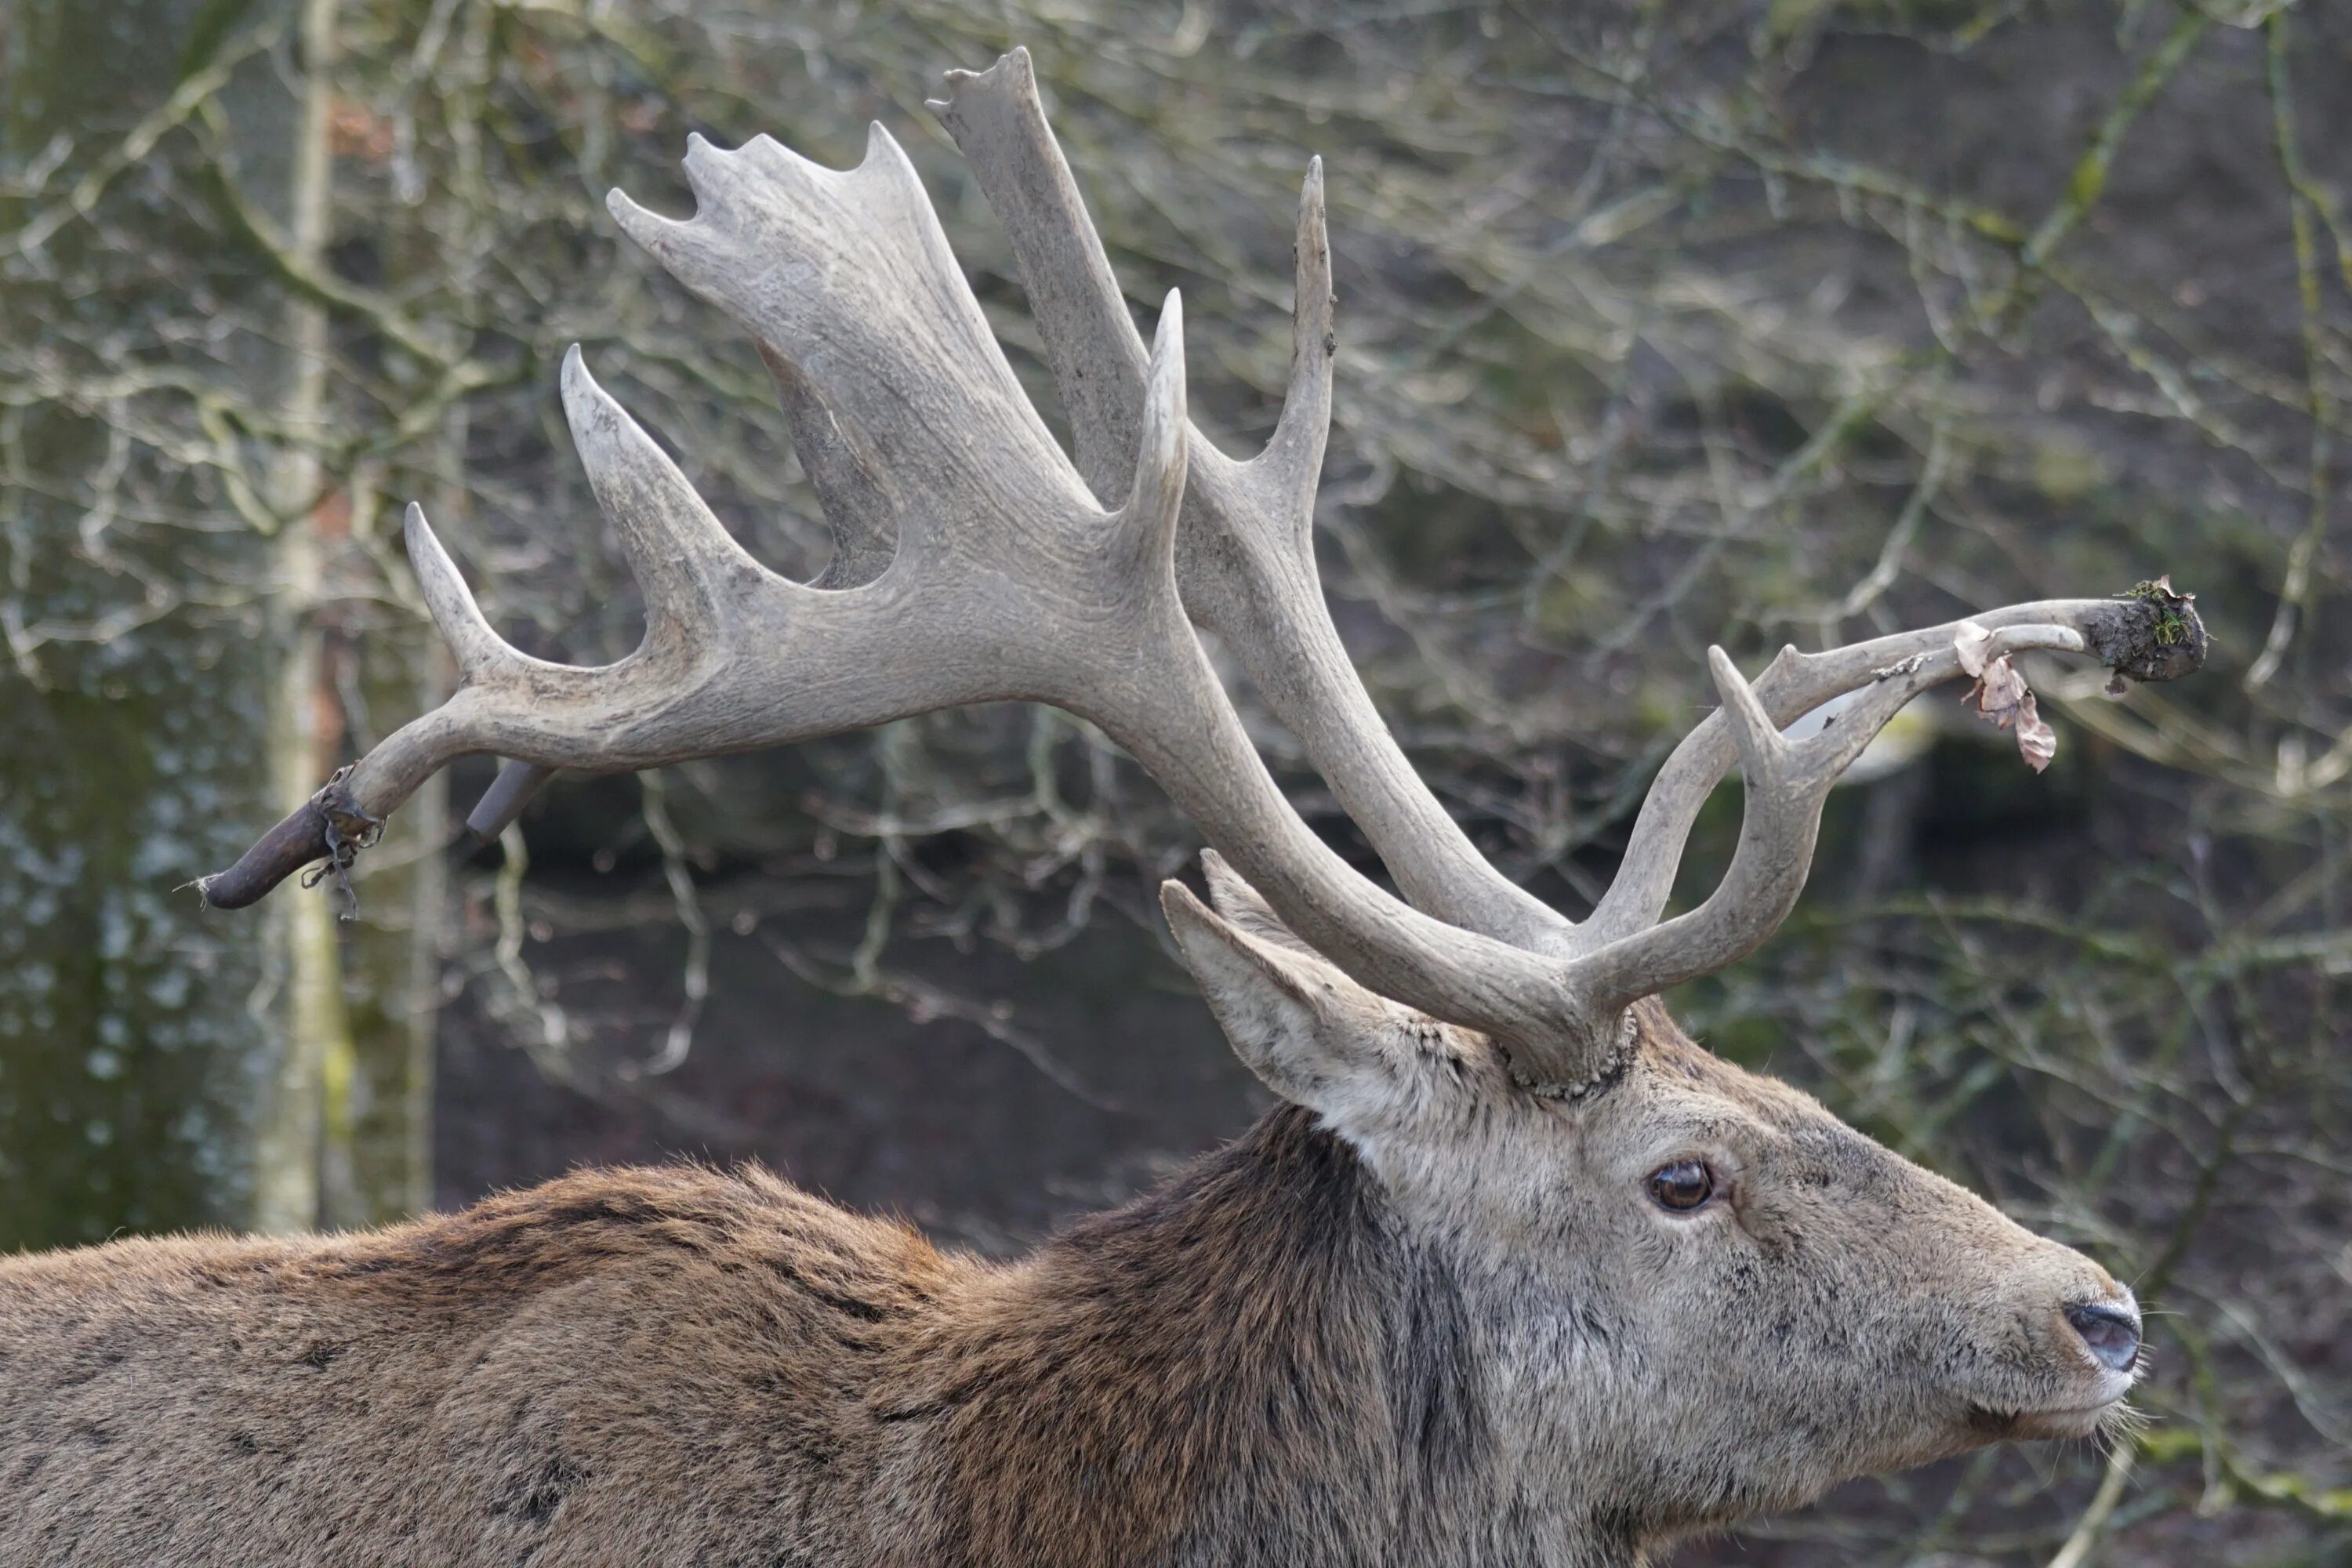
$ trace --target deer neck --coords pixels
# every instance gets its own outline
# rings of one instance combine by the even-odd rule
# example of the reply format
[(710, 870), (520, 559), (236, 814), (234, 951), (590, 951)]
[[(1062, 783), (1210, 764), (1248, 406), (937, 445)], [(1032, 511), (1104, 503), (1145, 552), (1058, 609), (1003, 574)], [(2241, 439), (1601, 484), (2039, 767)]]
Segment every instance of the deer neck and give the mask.
[(940, 1478), (933, 1502), (953, 1562), (1034, 1563), (1326, 1563), (1340, 1568), (1507, 1562), (1553, 1568), (1635, 1568), (1642, 1556), (1623, 1532), (1574, 1523), (1528, 1500), (1482, 1386), (1475, 1312), (1450, 1268), (1402, 1236), (1374, 1179), (1345, 1142), (1287, 1108), (1147, 1198), (1086, 1221), (993, 1279), (943, 1326), (899, 1412), (927, 1430), (925, 1472)]

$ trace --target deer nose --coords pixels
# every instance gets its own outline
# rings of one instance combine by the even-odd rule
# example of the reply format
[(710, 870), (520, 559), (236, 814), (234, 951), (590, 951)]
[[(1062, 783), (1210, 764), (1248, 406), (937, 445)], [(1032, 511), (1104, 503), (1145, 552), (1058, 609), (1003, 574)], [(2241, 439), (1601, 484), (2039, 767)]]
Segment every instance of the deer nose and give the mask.
[(2140, 1319), (2130, 1308), (2101, 1303), (2085, 1303), (2066, 1308), (2063, 1314), (2095, 1360), (2110, 1370), (2120, 1372), (2132, 1367), (2140, 1347)]

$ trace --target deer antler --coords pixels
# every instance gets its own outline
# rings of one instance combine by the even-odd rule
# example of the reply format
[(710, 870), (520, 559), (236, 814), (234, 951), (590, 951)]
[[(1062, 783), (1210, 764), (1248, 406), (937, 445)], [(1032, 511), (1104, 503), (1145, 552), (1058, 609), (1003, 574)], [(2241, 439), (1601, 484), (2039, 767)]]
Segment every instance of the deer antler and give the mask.
[[(1218, 634), (1372, 844), (1410, 902), (1439, 919), (1523, 947), (1567, 928), (1562, 917), (1497, 871), (1475, 848), (1400, 751), (1355, 673), (1323, 602), (1310, 532), (1327, 435), (1336, 339), (1320, 159), (1306, 174), (1297, 230), (1293, 368), (1282, 416), (1264, 453), (1246, 463), (1228, 458), (1195, 430), (1177, 547), (1177, 575), (1191, 618)], [(1099, 495), (1123, 486), (1143, 392), (1143, 346), (1068, 167), (1044, 115), (1028, 52), (1017, 47), (983, 73), (948, 72), (948, 97), (929, 105), (957, 142), (1008, 233), (1050, 365), (1073, 426), (1079, 468)]]
[[(1223, 458), (1186, 422), (1180, 298), (1169, 295), (1147, 357), (1044, 120), (1024, 54), (979, 77), (958, 74), (943, 111), (1008, 222), (1076, 429), (1082, 474), (1054, 443), (995, 343), (905, 154), (877, 125), (856, 170), (823, 170), (762, 137), (730, 153), (692, 139), (685, 166), (698, 212), (682, 223), (652, 216), (614, 192), (614, 219), (690, 289), (727, 311), (756, 336), (841, 549), (816, 584), (792, 584), (746, 556), (656, 445), (568, 356), (565, 408), (594, 489), (646, 589), (647, 636), (629, 658), (593, 670), (530, 659), (496, 637), (416, 508), (407, 535), (427, 602), (461, 668), (457, 693), (379, 745), (202, 889), (223, 908), (249, 903), (304, 863), (335, 855), (452, 758), (483, 751), (513, 759), (473, 819), (500, 823), (551, 770), (617, 771), (788, 742), (961, 703), (1015, 699), (1046, 701), (1092, 720), (1129, 750), (1298, 935), (1370, 988), (1501, 1040), (1526, 1082), (1571, 1096), (1605, 1080), (1620, 1058), (1622, 1009), (1638, 996), (1730, 963), (1769, 936), (1801, 889), (1826, 791), (1880, 727), (1916, 691), (1961, 673), (1950, 626), (1778, 661), (1751, 690), (1718, 649), (1709, 658), (1724, 703), (1670, 758), (1638, 820), (1623, 875), (1583, 926), (1559, 917), (1488, 867), (1412, 773), (1355, 679), (1321, 602), (1307, 531), (1329, 406), (1329, 289), (1318, 172), (1303, 197), (1292, 398), (1266, 452), (1247, 464)], [(1225, 636), (1388, 860), (1413, 902), (1402, 902), (1348, 866), (1292, 812), (1263, 765), (1188, 625), (1186, 613)], [(1996, 635), (1985, 656), (2026, 647), (2092, 652), (2143, 679), (2185, 673), (2203, 649), (2151, 656), (2158, 606), (2127, 601), (2051, 601), (1974, 617)], [(1659, 921), (1697, 806), (1736, 758), (1749, 804), (1733, 865), (1714, 895), (1688, 915)], [(1823, 734), (1790, 742), (1779, 727), (1832, 696), (1865, 693)]]

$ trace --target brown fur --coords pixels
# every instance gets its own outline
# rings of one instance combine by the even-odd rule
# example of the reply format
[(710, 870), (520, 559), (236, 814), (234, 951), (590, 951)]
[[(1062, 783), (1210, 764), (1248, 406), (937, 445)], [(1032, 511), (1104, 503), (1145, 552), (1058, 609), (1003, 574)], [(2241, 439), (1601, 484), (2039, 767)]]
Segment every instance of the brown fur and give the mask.
[[(852, 1217), (754, 1168), (726, 1175), (696, 1167), (595, 1171), (379, 1233), (289, 1243), (208, 1237), (139, 1241), (0, 1263), (0, 1562), (18, 1563), (1120, 1563), (1188, 1560), (1205, 1533), (1356, 1542), (1343, 1561), (1373, 1561), (1475, 1457), (1471, 1372), (1444, 1345), (1388, 1335), (1415, 1283), (1347, 1145), (1286, 1110), (1149, 1199), (1081, 1226), (1009, 1268), (942, 1255), (905, 1227)], [(898, 1513), (900, 1531), (843, 1528)]]
[(960, 1268), (905, 1228), (850, 1217), (756, 1170), (731, 1176), (680, 1168), (593, 1172), (382, 1233), (289, 1243), (212, 1237), (136, 1241), (0, 1265), (0, 1563), (19, 1563), (788, 1562), (793, 1518), (823, 1519), (872, 1457), (846, 1430), (889, 1351)]
[[(2104, 1273), (1843, 1127), (1803, 1096), (1706, 1057), (1645, 1004), (1634, 1066), (1607, 1092), (1570, 1107), (1520, 1094), (1488, 1045), (1309, 973), (1313, 958), (1217, 927), (1240, 969), (1192, 956), (1239, 1051), (1264, 1074), (1324, 1103), (1286, 1107), (1146, 1199), (1085, 1221), (1011, 1266), (940, 1254), (908, 1227), (849, 1215), (759, 1170), (598, 1170), (378, 1233), (284, 1242), (192, 1236), (0, 1261), (0, 1564), (742, 1565), (762, 1568), (1179, 1568), (1212, 1564), (1636, 1564), (1646, 1542), (1814, 1495), (1836, 1480), (2013, 1436), (2085, 1431), (2118, 1391), (2071, 1342), (2061, 1309), (2117, 1291)], [(1702, 1150), (1727, 1173), (1723, 1204), (1687, 1219), (1657, 1212), (1641, 1173), (1678, 1150)]]

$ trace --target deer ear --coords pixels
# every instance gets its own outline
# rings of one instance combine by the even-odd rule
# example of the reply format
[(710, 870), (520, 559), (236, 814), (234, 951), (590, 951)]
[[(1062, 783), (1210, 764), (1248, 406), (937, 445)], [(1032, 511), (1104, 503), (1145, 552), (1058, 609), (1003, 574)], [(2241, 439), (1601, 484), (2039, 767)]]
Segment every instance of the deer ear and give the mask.
[(1309, 945), (1292, 932), (1263, 898), (1214, 848), (1202, 848), (1201, 860), (1214, 912), (1240, 931), (1263, 942), (1323, 962)]
[[(1221, 860), (1211, 868), (1212, 885), (1223, 912), (1213, 911), (1179, 881), (1163, 883), (1161, 903), (1183, 957), (1237, 1055), (1269, 1089), (1286, 1100), (1323, 1113), (1344, 1125), (1369, 1108), (1368, 1101), (1386, 1102), (1397, 1089), (1403, 1064), (1388, 1046), (1396, 1005), (1362, 988), (1301, 943)], [(1253, 930), (1252, 909), (1262, 911), (1271, 930)], [(1236, 889), (1246, 903), (1228, 902)]]

